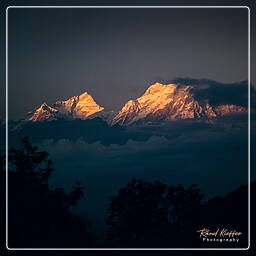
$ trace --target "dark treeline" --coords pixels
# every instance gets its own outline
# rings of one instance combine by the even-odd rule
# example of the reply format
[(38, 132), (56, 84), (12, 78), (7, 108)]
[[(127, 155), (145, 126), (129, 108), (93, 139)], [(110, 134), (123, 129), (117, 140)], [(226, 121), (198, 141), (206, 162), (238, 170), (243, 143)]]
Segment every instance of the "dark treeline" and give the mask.
[[(175, 186), (170, 186), (156, 181), (152, 183), (134, 179), (127, 184), (125, 188), (120, 189), (118, 195), (111, 198), (111, 203), (109, 208), (107, 222), (109, 227), (108, 232), (109, 243), (114, 247), (118, 246), (123, 247), (168, 247), (172, 248), (195, 247), (247, 247), (248, 225), (248, 186), (243, 185), (236, 190), (223, 197), (217, 196), (208, 200), (204, 200), (204, 195), (198, 187), (194, 183), (187, 189), (181, 185)], [(208, 242), (200, 240), (198, 231), (205, 228), (213, 231), (224, 228), (230, 231), (234, 230), (242, 232), (239, 243), (227, 242)], [(252, 193), (255, 192), (255, 182), (251, 184), (252, 189)]]
[[(108, 229), (103, 239), (99, 239), (96, 232), (92, 230), (93, 223), (73, 214), (71, 210), (84, 195), (84, 189), (78, 181), (70, 193), (65, 192), (62, 188), (49, 188), (48, 181), (54, 169), (52, 163), (48, 158), (47, 152), (41, 152), (38, 148), (31, 145), (26, 137), (22, 142), (22, 149), (11, 148), (9, 151), (8, 178), (8, 246), (12, 248), (42, 248), (131, 247), (156, 247), (177, 247), (247, 247), (248, 225), (248, 186), (244, 185), (223, 197), (217, 196), (206, 201), (203, 193), (197, 185), (193, 184), (189, 187), (167, 185), (160, 182), (149, 182), (133, 179), (125, 187), (120, 189), (117, 195), (111, 198), (106, 221)], [(214, 231), (219, 228), (242, 232), (239, 242), (203, 242), (197, 231), (204, 228)], [(4, 195), (5, 179), (5, 155), (1, 151), (1, 164), (0, 168), (1, 182), (1, 195)], [(251, 194), (255, 193), (255, 181), (251, 185)], [(4, 222), (3, 211), (1, 212), (1, 222)]]

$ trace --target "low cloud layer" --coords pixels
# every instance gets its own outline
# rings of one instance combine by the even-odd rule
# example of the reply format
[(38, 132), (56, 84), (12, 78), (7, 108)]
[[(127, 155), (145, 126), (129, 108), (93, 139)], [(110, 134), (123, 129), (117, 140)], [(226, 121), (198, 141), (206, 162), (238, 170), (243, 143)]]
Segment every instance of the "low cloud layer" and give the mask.
[[(215, 106), (222, 104), (233, 104), (246, 107), (248, 106), (248, 81), (243, 81), (235, 83), (223, 83), (207, 79), (180, 78), (175, 79), (170, 82), (181, 84), (190, 85), (194, 85), (194, 93), (196, 98), (200, 100), (204, 99), (208, 99), (210, 104)], [(255, 97), (256, 93), (255, 87), (251, 86), (251, 92)], [(256, 106), (254, 102), (252, 102), (254, 108)]]

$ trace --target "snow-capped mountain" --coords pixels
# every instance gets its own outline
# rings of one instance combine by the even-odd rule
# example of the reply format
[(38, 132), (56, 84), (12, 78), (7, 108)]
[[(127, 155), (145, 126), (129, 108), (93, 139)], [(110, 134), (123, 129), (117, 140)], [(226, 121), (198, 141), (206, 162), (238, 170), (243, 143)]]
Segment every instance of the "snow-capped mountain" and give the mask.
[(167, 84), (155, 83), (149, 87), (143, 95), (137, 99), (128, 101), (112, 120), (112, 125), (117, 124), (127, 126), (136, 123), (142, 123), (144, 124), (152, 122), (165, 121), (183, 119), (209, 119), (230, 114), (242, 113), (247, 111), (246, 107), (230, 104), (210, 105), (209, 101), (205, 98), (197, 99), (195, 92), (195, 87), (191, 85), (177, 84)]
[(64, 101), (58, 101), (51, 105), (44, 103), (34, 111), (29, 113), (27, 120), (34, 122), (43, 121), (49, 121), (61, 119), (92, 119), (97, 117), (102, 119), (111, 125), (120, 124), (118, 125), (127, 126), (135, 124), (149, 124), (172, 120), (189, 119), (196, 119), (211, 120), (215, 118), (227, 115), (244, 113), (248, 111), (246, 105), (247, 97), (247, 84), (244, 82), (233, 84), (223, 84), (208, 80), (194, 80), (189, 81), (183, 80), (179, 82), (174, 82), (167, 84), (156, 83), (150, 86), (142, 96), (134, 100), (130, 100), (123, 106), (121, 110), (117, 112), (113, 111), (106, 111), (94, 101), (93, 97), (86, 92), (78, 96), (76, 96)]
[(57, 119), (58, 111), (57, 109), (51, 107), (45, 103), (44, 102), (41, 106), (34, 111), (33, 112), (29, 112), (28, 115), (31, 116), (27, 118), (27, 120), (35, 122), (40, 121), (49, 120), (49, 121)]
[(90, 116), (94, 114), (103, 110), (104, 108), (100, 106), (96, 103), (91, 95), (86, 92), (78, 96), (75, 96), (67, 100), (63, 101), (58, 101), (50, 106), (44, 103), (38, 108), (34, 111), (30, 112), (27, 120), (35, 122), (40, 121), (50, 121), (58, 119), (75, 119), (77, 118), (82, 119), (86, 119)]

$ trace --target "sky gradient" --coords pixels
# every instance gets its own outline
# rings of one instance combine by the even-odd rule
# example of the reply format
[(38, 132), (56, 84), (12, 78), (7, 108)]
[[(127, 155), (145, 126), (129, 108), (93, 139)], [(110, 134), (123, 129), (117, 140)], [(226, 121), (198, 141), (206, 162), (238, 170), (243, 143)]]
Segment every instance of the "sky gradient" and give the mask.
[(63, 100), (86, 91), (92, 95), (97, 103), (109, 110), (117, 110), (127, 101), (141, 96), (149, 85), (156, 82), (165, 82), (177, 77), (207, 78), (227, 83), (247, 80), (248, 68), (247, 48), (248, 44), (248, 12), (247, 8), (235, 9), (119, 9), (9, 9), (9, 119), (18, 119), (24, 117), (26, 113), (44, 102), (50, 104), (58, 100)]

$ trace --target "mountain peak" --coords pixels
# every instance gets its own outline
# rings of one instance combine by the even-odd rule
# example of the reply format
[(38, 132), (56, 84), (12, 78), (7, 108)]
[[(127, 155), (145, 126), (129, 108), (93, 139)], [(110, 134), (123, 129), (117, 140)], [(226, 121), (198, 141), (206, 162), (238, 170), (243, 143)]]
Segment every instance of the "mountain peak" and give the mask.
[(78, 96), (82, 98), (83, 97), (87, 98), (85, 97), (93, 97), (87, 92), (85, 92), (81, 94)]
[(144, 94), (137, 99), (128, 101), (112, 120), (112, 124), (130, 125), (139, 121), (145, 123), (183, 119), (210, 119), (219, 116), (227, 115), (235, 113), (242, 113), (247, 111), (246, 107), (238, 106), (232, 106), (228, 105), (214, 106), (210, 105), (207, 99), (200, 100), (195, 97), (193, 90), (193, 85), (183, 84), (177, 84), (173, 83), (169, 84), (162, 84), (157, 82), (157, 83), (150, 85)]
[(43, 103), (42, 104), (40, 107), (48, 107), (47, 103), (45, 102)]
[(56, 113), (59, 111), (56, 109), (51, 107), (46, 103), (44, 102), (40, 107), (36, 109), (28, 119), (30, 121), (34, 122), (43, 121), (47, 119), (50, 120), (55, 120), (56, 118)]
[(145, 95), (150, 94), (155, 94), (163, 92), (163, 91), (167, 91), (172, 92), (176, 89), (177, 85), (173, 84), (169, 84), (165, 85), (157, 82), (158, 83), (153, 84), (146, 90)]
[(96, 103), (91, 95), (85, 92), (78, 96), (74, 96), (64, 101), (59, 101), (55, 102), (52, 106), (47, 105), (47, 103), (43, 103), (38, 109), (31, 113), (32, 114), (27, 120), (35, 122), (38, 121), (43, 121), (47, 120), (49, 121), (54, 120), (60, 118), (66, 118), (71, 119), (75, 118), (84, 119), (88, 118), (91, 115), (103, 110), (104, 108), (100, 106)]
[[(205, 119), (207, 120), (221, 116), (233, 114), (246, 113), (247, 109), (243, 99), (235, 100), (234, 97), (223, 97), (223, 94), (228, 95), (226, 90), (237, 90), (240, 94), (241, 88), (238, 84), (228, 86), (206, 80), (197, 83), (193, 80), (183, 82), (181, 81), (164, 84), (157, 82), (149, 86), (141, 97), (128, 101), (119, 112), (105, 111), (104, 108), (97, 104), (91, 95), (86, 91), (78, 96), (74, 96), (64, 101), (58, 101), (50, 106), (44, 102), (40, 107), (29, 114), (33, 114), (26, 119), (34, 122), (39, 121), (61, 119), (72, 119), (76, 118), (83, 119), (98, 117), (102, 118), (112, 125), (117, 124), (127, 126), (133, 124), (147, 124), (173, 120), (188, 119)], [(243, 87), (247, 94), (246, 86)]]
[(85, 102), (83, 103), (90, 104), (88, 103), (96, 105), (98, 104), (94, 101), (93, 97), (89, 94), (90, 93), (85, 92), (83, 93), (78, 96), (74, 96), (74, 97), (78, 97), (78, 101), (81, 102)]

